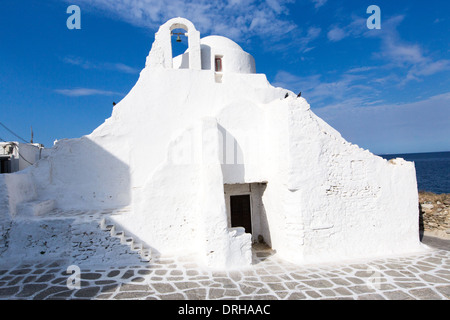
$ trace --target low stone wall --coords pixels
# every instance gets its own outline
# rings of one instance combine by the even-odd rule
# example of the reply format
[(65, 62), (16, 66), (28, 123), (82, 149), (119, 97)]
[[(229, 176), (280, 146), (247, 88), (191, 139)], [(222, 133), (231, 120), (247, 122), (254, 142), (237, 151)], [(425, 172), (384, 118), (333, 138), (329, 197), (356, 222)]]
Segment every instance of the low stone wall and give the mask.
[(420, 231), (426, 234), (440, 237), (450, 239), (450, 194), (436, 194), (429, 192), (419, 192), (419, 207), (420, 217), (419, 221), (420, 225)]

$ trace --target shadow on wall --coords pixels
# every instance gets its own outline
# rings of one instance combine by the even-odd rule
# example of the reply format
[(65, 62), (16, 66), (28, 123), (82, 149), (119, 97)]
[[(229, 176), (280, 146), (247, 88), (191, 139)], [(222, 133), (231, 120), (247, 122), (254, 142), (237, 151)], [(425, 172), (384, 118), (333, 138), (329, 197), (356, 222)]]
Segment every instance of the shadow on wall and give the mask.
[[(229, 190), (231, 193), (227, 195), (251, 194), (251, 213), (252, 235), (253, 241), (257, 243), (262, 243), (271, 246), (271, 238), (269, 225), (267, 216), (263, 201), (263, 196), (267, 187), (267, 183), (262, 181), (248, 181), (246, 178), (246, 165), (255, 165), (255, 163), (249, 164), (245, 162), (242, 148), (234, 136), (222, 126), (218, 124), (220, 143), (219, 147), (221, 151), (220, 158), (224, 185), (232, 185), (237, 186)], [(239, 184), (242, 188), (239, 189)], [(230, 215), (229, 211), (227, 214)]]
[(189, 69), (189, 52), (188, 52), (184, 54), (182, 54), (181, 59), (181, 64), (179, 68), (180, 69)]
[[(35, 178), (34, 183), (38, 198), (21, 200), (20, 210), (13, 219), (0, 229), (0, 254), (3, 266), (6, 262), (22, 261), (26, 258), (33, 262), (51, 259), (73, 259), (72, 264), (95, 264), (104, 265), (117, 263), (122, 260), (126, 262), (128, 258), (138, 261), (138, 253), (130, 255), (129, 244), (120, 236), (120, 232), (114, 233), (100, 229), (100, 219), (130, 213), (119, 209), (131, 204), (131, 179), (130, 170), (125, 158), (118, 159), (120, 150), (113, 149), (113, 146), (121, 145), (119, 140), (114, 142), (103, 138), (102, 145), (86, 136), (78, 139), (61, 140), (53, 148), (48, 150), (48, 156), (42, 159), (26, 171), (31, 185), (31, 175)], [(39, 203), (48, 200), (56, 200), (56, 208), (36, 213), (35, 206), (39, 207)], [(133, 239), (134, 244), (140, 241), (136, 236), (125, 228), (120, 228), (125, 236)], [(21, 184), (10, 185), (13, 193), (22, 193)], [(11, 174), (12, 178), (26, 175), (23, 171), (19, 174)], [(160, 254), (155, 249), (145, 245), (155, 255)], [(108, 150), (112, 150), (117, 156)]]
[(107, 150), (109, 144), (116, 154), (122, 152), (115, 147), (120, 145), (120, 141), (102, 141), (106, 146), (106, 148), (85, 136), (81, 138), (59, 141), (51, 151), (48, 157), (38, 162), (33, 173), (36, 180), (40, 198), (53, 199), (57, 201), (57, 207), (63, 209), (94, 209), (117, 208), (129, 205), (131, 200), (131, 180), (129, 165)]
[(212, 70), (211, 61), (211, 47), (207, 45), (201, 44), (201, 56), (202, 70)]
[(233, 135), (218, 123), (219, 137), (219, 144), (220, 156), (219, 154), (221, 164), (224, 183), (230, 184), (245, 183), (245, 170), (243, 150)]
[(262, 239), (258, 239), (258, 243), (267, 245), (267, 246), (271, 247), (272, 243), (270, 228), (264, 204), (263, 197), (267, 187), (267, 183), (260, 183), (259, 186), (259, 198), (261, 202), (260, 205), (260, 213), (259, 211), (260, 219), (260, 224)]
[[(46, 257), (50, 251), (56, 257), (66, 255), (62, 239), (59, 243), (51, 241), (60, 235), (70, 234), (71, 228), (61, 227), (55, 221), (54, 233), (45, 238), (45, 233), (37, 231), (47, 218), (69, 222), (70, 218), (77, 217), (96, 221), (92, 214), (93, 210), (117, 209), (128, 206), (131, 200), (131, 181), (129, 165), (107, 150), (107, 146), (117, 145), (103, 137), (104, 147), (86, 136), (81, 138), (60, 140), (53, 148), (46, 150), (46, 156), (32, 166), (18, 173), (9, 174), (3, 186), (5, 198), (9, 201), (9, 206), (4, 209), (5, 215), (13, 219), (1, 230), (0, 239), (4, 242), (8, 235), (20, 235), (7, 246), (13, 246), (11, 257), (19, 256), (34, 257), (28, 253), (29, 245), (36, 247), (41, 243), (45, 243), (48, 248)], [(34, 192), (28, 192), (30, 196), (24, 197), (25, 187), (29, 187)], [(18, 239), (27, 239), (22, 245), (15, 245), (20, 243)], [(121, 151), (109, 148), (117, 153)], [(41, 258), (40, 253), (36, 257)]]
[(421, 204), (419, 202), (419, 237), (420, 241), (422, 241), (424, 232), (424, 227), (423, 216), (424, 212), (423, 212)]
[[(126, 244), (131, 247), (130, 248), (133, 252), (133, 248), (130, 246), (140, 245), (141, 249), (135, 250), (135, 256), (139, 256), (142, 250), (148, 251), (148, 256), (151, 257), (152, 261), (158, 261), (161, 256), (161, 252), (154, 247), (146, 241), (142, 239), (135, 233), (131, 231), (121, 223), (116, 221), (112, 215), (111, 220), (116, 230), (117, 234), (120, 234), (119, 238), (132, 240), (132, 242)], [(112, 232), (110, 229), (108, 232)]]

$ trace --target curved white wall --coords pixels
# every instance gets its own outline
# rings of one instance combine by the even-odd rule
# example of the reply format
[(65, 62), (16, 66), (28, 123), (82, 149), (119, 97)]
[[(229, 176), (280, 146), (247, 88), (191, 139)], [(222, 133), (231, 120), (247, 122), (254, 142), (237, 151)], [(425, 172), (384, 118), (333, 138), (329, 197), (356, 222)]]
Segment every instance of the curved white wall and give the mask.
[(242, 49), (242, 48), (230, 39), (220, 36), (209, 36), (201, 39), (201, 50), (202, 70), (215, 70), (215, 56), (221, 56), (222, 58), (223, 73), (256, 73), (255, 62), (253, 57)]
[[(200, 40), (201, 54), (201, 70), (210, 70), (215, 71), (215, 57), (219, 55), (222, 59), (222, 66), (223, 68), (222, 73), (242, 73), (246, 74), (251, 73), (256, 73), (255, 61), (253, 57), (242, 49), (240, 46), (233, 41), (225, 37), (219, 36), (208, 36)], [(189, 69), (189, 56), (190, 48), (185, 53), (174, 58), (173, 59), (173, 69)]]

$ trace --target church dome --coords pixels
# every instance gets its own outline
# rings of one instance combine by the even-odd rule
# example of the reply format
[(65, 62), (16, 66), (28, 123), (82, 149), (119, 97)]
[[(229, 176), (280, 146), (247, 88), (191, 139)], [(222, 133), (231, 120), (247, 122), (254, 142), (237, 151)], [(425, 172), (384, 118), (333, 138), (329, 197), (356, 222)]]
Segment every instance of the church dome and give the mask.
[[(237, 43), (230, 39), (222, 36), (212, 35), (199, 39), (201, 70), (210, 70), (220, 74), (233, 73), (242, 73), (246, 74), (251, 73), (256, 73), (255, 62), (253, 57), (242, 49)], [(173, 69), (188, 69), (193, 67), (189, 64), (190, 59), (189, 57), (192, 49), (188, 48), (183, 54), (173, 58)]]
[(243, 51), (243, 49), (236, 43), (232, 40), (223, 36), (219, 36), (213, 35), (212, 36), (208, 36), (201, 39), (200, 41), (201, 45), (206, 45), (212, 48), (223, 49), (227, 49)]
[(201, 53), (201, 60), (202, 70), (212, 70), (221, 73), (256, 73), (254, 58), (246, 52), (235, 42), (223, 36), (217, 36), (208, 36), (200, 39)]

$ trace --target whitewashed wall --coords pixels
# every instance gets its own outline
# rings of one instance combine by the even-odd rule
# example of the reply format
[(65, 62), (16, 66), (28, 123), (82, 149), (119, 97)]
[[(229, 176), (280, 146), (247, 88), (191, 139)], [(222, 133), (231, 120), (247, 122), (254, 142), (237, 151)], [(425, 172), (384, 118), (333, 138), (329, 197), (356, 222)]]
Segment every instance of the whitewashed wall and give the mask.
[[(391, 163), (346, 141), (332, 128), (314, 114), (305, 100), (282, 88), (273, 88), (263, 74), (224, 72), (221, 84), (215, 81), (214, 71), (197, 68), (173, 69), (167, 59), (168, 49), (164, 40), (170, 27), (170, 22), (159, 31), (138, 81), (127, 96), (114, 107), (111, 117), (90, 134), (78, 139), (62, 140), (36, 165), (30, 169), (39, 199), (55, 199), (59, 208), (107, 208), (131, 205), (131, 213), (115, 217), (115, 221), (156, 251), (162, 253), (195, 252), (204, 264), (216, 268), (239, 268), (251, 264), (251, 236), (243, 233), (241, 228), (229, 228), (223, 184), (238, 183), (268, 183), (260, 198), (265, 214), (265, 237), (279, 255), (294, 262), (331, 261), (421, 250), (418, 231), (417, 185), (413, 163), (402, 161)], [(229, 166), (223, 140), (228, 134), (236, 141), (238, 161)], [(285, 99), (286, 91), (291, 95)]]

